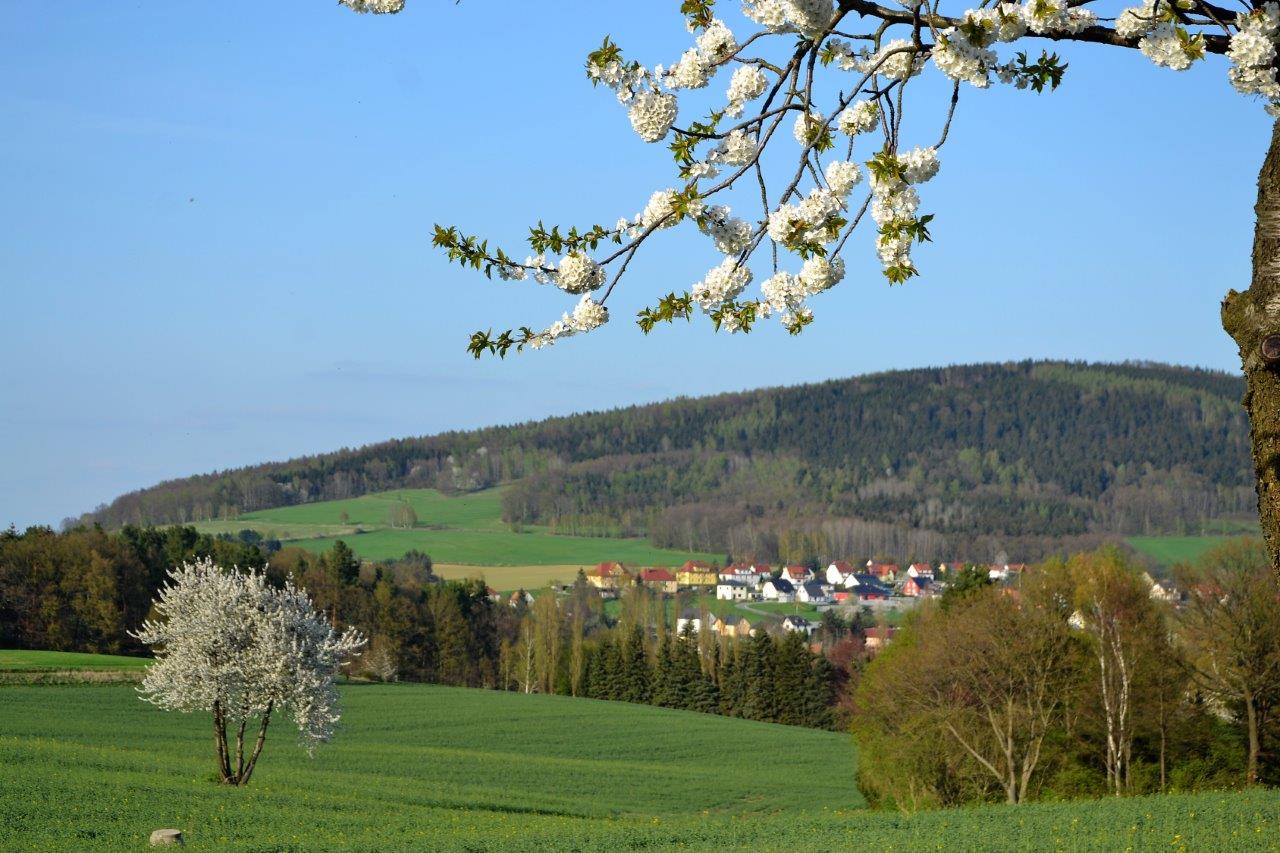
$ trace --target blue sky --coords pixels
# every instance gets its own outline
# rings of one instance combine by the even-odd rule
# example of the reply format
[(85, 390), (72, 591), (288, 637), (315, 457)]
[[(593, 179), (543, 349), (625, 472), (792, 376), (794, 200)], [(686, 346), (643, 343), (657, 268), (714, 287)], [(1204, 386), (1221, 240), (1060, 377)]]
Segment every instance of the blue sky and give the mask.
[[(705, 321), (642, 335), (627, 319), (660, 292), (686, 288), (718, 260), (705, 238), (667, 233), (636, 263), (613, 300), (610, 326), (539, 353), (476, 363), (463, 349), (474, 328), (548, 324), (573, 300), (532, 283), (498, 283), (448, 265), (429, 245), (434, 221), (486, 234), (523, 257), (525, 227), (536, 220), (606, 224), (640, 209), (651, 191), (674, 183), (666, 150), (639, 142), (610, 93), (585, 81), (582, 60), (606, 32), (647, 64), (675, 61), (688, 40), (674, 2), (634, 4), (412, 0), (399, 17), (356, 16), (330, 3), (190, 4), (133, 2), (0, 5), (0, 186), (0, 524), (53, 523), (158, 480), (385, 439), (659, 399), (925, 365), (1046, 357), (1100, 360), (1146, 359), (1236, 369), (1235, 349), (1217, 325), (1217, 305), (1228, 286), (1247, 287), (1254, 181), (1270, 128), (1262, 109), (1231, 91), (1219, 58), (1184, 74), (1162, 71), (1134, 52), (1074, 45), (1058, 46), (1071, 65), (1063, 87), (1051, 95), (965, 88), (939, 176), (921, 189), (936, 241), (916, 254), (924, 277), (891, 289), (879, 275), (868, 237), (856, 238), (846, 282), (814, 301), (818, 321), (797, 339), (772, 326), (747, 338), (712, 334)], [(908, 122), (908, 145), (934, 141), (938, 87), (921, 81), (918, 127)]]

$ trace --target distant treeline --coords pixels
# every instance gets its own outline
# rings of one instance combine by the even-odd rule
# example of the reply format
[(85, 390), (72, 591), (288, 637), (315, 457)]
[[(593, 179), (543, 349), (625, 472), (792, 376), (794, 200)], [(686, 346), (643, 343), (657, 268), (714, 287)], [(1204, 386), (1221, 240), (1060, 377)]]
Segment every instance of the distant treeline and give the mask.
[(1241, 379), (1226, 373), (1161, 366), (1024, 362), (895, 372), (816, 384), (690, 399), (384, 444), (179, 480), (123, 496), (82, 519), (107, 525), (185, 523), (283, 505), (342, 498), (399, 487), (471, 490), (508, 482), (503, 515), (512, 524), (544, 523), (558, 531), (590, 535), (647, 535), (656, 546), (750, 555), (769, 560), (826, 559), (849, 553), (910, 553), (921, 559), (991, 559), (1001, 550), (1029, 559), (1056, 549), (1063, 540), (1083, 547), (1115, 534), (1197, 532), (1210, 520), (1251, 515), (1254, 500)]
[(224, 566), (264, 570), (276, 584), (292, 574), (336, 627), (355, 625), (371, 640), (349, 669), (351, 675), (384, 680), (405, 680), (461, 686), (557, 693), (655, 704), (799, 725), (832, 726), (839, 687), (848, 674), (797, 639), (764, 637), (741, 643), (718, 640), (707, 633), (675, 637), (673, 605), (640, 586), (627, 591), (619, 618), (605, 616), (603, 599), (581, 574), (567, 594), (540, 593), (531, 605), (526, 595), (498, 596), (480, 580), (446, 581), (434, 575), (429, 556), (413, 552), (396, 561), (363, 565), (342, 541), (320, 557), (292, 547), (268, 555), (259, 545), (204, 535), (187, 526), (162, 529), (128, 527), (111, 534), (99, 528), (79, 528), (59, 533), (46, 528), (0, 531), (0, 647), (147, 655), (147, 650), (129, 634), (148, 617), (155, 594), (172, 566), (206, 555)]

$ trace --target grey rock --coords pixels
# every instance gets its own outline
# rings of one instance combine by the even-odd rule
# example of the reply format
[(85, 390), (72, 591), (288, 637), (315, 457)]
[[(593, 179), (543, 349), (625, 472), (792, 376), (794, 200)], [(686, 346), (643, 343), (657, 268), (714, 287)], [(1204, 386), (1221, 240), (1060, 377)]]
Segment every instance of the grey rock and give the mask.
[(150, 836), (150, 844), (153, 846), (176, 845), (183, 845), (184, 843), (182, 831), (177, 829), (157, 829), (152, 832)]

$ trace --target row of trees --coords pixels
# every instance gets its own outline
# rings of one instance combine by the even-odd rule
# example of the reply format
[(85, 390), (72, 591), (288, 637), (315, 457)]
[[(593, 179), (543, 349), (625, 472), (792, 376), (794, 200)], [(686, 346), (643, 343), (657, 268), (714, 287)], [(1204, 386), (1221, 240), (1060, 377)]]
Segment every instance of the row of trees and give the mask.
[[(813, 726), (830, 726), (838, 689), (849, 667), (834, 668), (794, 636), (779, 641), (765, 635), (748, 643), (725, 642), (705, 631), (690, 636), (674, 637), (674, 611), (682, 602), (664, 598), (641, 586), (627, 590), (614, 617), (606, 616), (603, 599), (580, 573), (566, 595), (540, 594), (530, 606), (524, 594), (497, 601), (482, 580), (444, 581), (434, 575), (429, 556), (412, 552), (395, 561), (364, 565), (341, 540), (323, 556), (288, 547), (268, 555), (258, 543), (203, 535), (186, 526), (162, 530), (129, 528), (110, 535), (99, 528), (80, 528), (58, 534), (46, 528), (0, 532), (0, 646), (146, 655), (148, 648), (130, 633), (152, 615), (153, 598), (171, 567), (208, 559), (222, 566), (265, 571), (266, 582), (279, 589), (292, 577), (334, 629), (354, 627), (370, 642), (346, 670), (353, 676), (616, 699)], [(832, 640), (844, 626), (829, 629)]]
[(1012, 804), (1035, 798), (1109, 793), (1115, 795), (1260, 782), (1280, 778), (1280, 764), (1268, 745), (1279, 730), (1272, 715), (1280, 702), (1280, 609), (1265, 550), (1258, 541), (1240, 540), (1209, 555), (1200, 567), (1180, 574), (1187, 601), (1176, 608), (1151, 597), (1149, 584), (1118, 550), (1106, 550), (1046, 563), (1027, 576), (1016, 592), (978, 584), (948, 595), (938, 607), (926, 608), (866, 670), (854, 696), (854, 726), (862, 751), (860, 785), (874, 801), (909, 809), (1001, 798)]

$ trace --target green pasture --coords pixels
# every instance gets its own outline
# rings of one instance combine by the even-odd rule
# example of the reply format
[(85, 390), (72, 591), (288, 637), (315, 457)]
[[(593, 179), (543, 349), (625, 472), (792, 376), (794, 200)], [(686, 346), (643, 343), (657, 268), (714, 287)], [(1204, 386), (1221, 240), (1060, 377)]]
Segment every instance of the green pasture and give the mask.
[(1170, 567), (1180, 564), (1194, 563), (1206, 552), (1228, 541), (1234, 537), (1221, 535), (1208, 535), (1204, 536), (1138, 536), (1126, 538), (1127, 543), (1140, 553), (1149, 557), (1161, 566)]
[(211, 781), (212, 758), (205, 715), (162, 712), (139, 701), (131, 686), (0, 686), (0, 850), (141, 850), (152, 828), (180, 827), (194, 850), (617, 850), (621, 849), (774, 850), (1275, 850), (1280, 842), (1280, 796), (1262, 791), (988, 807), (907, 815), (867, 811), (854, 785), (855, 748), (845, 735), (619, 703), (416, 685), (353, 686), (342, 688), (346, 711), (339, 737), (309, 760), (281, 721), (274, 724), (258, 774), (246, 789), (224, 789)]
[(69, 652), (34, 650), (0, 650), (0, 672), (28, 672), (86, 670), (125, 670), (140, 669), (152, 661), (148, 658)]
[[(328, 551), (339, 538), (348, 544), (358, 556), (370, 560), (397, 559), (412, 549), (429, 553), (435, 562), (451, 566), (498, 567), (573, 566), (568, 576), (554, 568), (551, 575), (532, 571), (510, 587), (544, 584), (553, 579), (571, 580), (577, 568), (611, 560), (641, 565), (679, 565), (690, 559), (719, 560), (723, 555), (656, 549), (642, 539), (557, 535), (545, 528), (529, 527), (517, 533), (501, 520), (501, 488), (456, 496), (448, 496), (431, 489), (403, 489), (343, 500), (289, 506), (249, 513), (236, 519), (196, 523), (196, 527), (206, 532), (234, 534), (246, 528), (314, 552)], [(390, 527), (391, 511), (404, 502), (413, 508), (418, 524), (410, 529)]]

